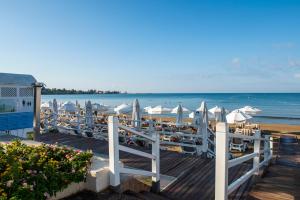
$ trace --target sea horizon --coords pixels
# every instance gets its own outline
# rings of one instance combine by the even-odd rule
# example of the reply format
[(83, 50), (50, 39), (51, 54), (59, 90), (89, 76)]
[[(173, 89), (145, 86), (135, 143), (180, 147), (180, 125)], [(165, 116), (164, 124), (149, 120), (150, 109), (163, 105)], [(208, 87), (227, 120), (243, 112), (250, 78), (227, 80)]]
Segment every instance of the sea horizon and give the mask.
[[(107, 105), (113, 107), (117, 106), (123, 103), (130, 104), (132, 103), (134, 99), (138, 99), (142, 107), (151, 106), (162, 105), (166, 107), (172, 108), (180, 104), (187, 108), (192, 112), (200, 106), (201, 101), (206, 101), (209, 109), (215, 106), (221, 106), (229, 110), (237, 109), (249, 105), (263, 110), (259, 115), (254, 116), (253, 121), (261, 123), (274, 123), (283, 124), (300, 125), (300, 93), (289, 93), (283, 92), (285, 93), (131, 93), (109, 94), (76, 94), (42, 95), (42, 102), (52, 101), (55, 97), (58, 102), (72, 101), (73, 102), (78, 101), (83, 106), (86, 101), (91, 100), (92, 103), (98, 103)], [(188, 117), (187, 113), (184, 117)]]

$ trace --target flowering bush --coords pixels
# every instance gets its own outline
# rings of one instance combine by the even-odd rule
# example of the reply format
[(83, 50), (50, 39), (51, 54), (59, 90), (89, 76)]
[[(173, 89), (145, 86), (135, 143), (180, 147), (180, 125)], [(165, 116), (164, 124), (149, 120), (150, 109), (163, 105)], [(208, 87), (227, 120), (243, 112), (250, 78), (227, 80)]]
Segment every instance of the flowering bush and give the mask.
[(77, 183), (85, 180), (88, 168), (91, 164), (92, 152), (83, 152), (65, 147), (61, 147), (56, 145), (52, 145), (28, 146), (22, 143), (18, 140), (11, 143), (3, 145), (0, 144), (0, 200), (18, 200), (22, 199), (39, 200), (45, 199), (56, 194), (56, 192), (60, 191), (67, 187), (70, 183), (74, 182)]

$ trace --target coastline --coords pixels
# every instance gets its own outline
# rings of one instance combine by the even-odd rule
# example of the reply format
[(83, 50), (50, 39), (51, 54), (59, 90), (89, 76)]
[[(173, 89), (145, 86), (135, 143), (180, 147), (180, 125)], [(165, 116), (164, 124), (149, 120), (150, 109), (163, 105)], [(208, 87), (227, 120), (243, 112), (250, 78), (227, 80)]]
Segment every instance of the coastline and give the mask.
[[(281, 124), (276, 123), (272, 124), (268, 123), (259, 123), (260, 125), (261, 130), (267, 132), (274, 134), (295, 134), (299, 136), (300, 139), (300, 125)], [(173, 117), (153, 117), (152, 119), (160, 120), (165, 121), (175, 122), (177, 118)], [(193, 120), (191, 119), (184, 119), (184, 122), (190, 122)], [(151, 117), (146, 116), (143, 118), (148, 119)], [(131, 116), (126, 116), (129, 117)]]
[[(77, 102), (84, 106), (86, 101), (90, 100), (94, 103), (97, 103), (113, 107), (123, 104), (131, 104), (136, 99), (138, 99), (141, 107), (142, 108), (149, 106), (153, 107), (159, 105), (169, 108), (174, 108), (180, 104), (190, 110), (191, 112), (199, 107), (201, 101), (206, 101), (208, 109), (217, 105), (225, 108), (230, 111), (243, 107), (247, 105), (261, 109), (263, 111), (255, 116), (254, 117), (253, 122), (272, 124), (289, 124), (300, 125), (300, 103), (298, 99), (300, 99), (300, 93), (224, 93), (151, 93), (123, 93), (119, 94), (74, 94), (52, 95), (42, 95), (42, 102), (53, 101), (54, 97), (60, 103), (68, 101)], [(175, 116), (166, 114), (164, 117), (170, 117)], [(186, 113), (183, 117), (187, 117)]]

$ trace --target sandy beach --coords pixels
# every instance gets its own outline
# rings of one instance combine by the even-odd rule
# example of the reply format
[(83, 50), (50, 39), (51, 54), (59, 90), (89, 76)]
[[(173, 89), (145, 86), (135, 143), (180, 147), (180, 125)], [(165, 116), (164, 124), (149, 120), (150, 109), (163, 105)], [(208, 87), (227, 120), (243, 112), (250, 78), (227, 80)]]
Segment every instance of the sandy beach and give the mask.
[[(285, 134), (292, 134), (297, 135), (300, 139), (300, 125), (279, 124), (278, 124), (264, 124), (264, 123), (259, 125), (262, 131), (268, 132), (274, 134), (272, 135)], [(160, 120), (164, 121), (168, 121), (175, 122), (176, 119), (171, 117), (161, 117), (163, 118), (155, 117), (151, 118), (160, 121)], [(186, 119), (183, 121), (187, 122), (191, 122), (193, 120), (191, 119)], [(144, 117), (147, 119), (150, 117)]]

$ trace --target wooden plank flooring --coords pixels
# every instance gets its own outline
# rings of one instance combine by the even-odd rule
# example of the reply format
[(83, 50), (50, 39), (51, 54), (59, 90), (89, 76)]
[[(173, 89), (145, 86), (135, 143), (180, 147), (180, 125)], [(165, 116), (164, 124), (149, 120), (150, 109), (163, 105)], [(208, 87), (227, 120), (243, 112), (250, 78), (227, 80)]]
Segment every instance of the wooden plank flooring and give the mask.
[(279, 144), (278, 157), (275, 163), (269, 167), (267, 172), (264, 177), (257, 182), (249, 194), (247, 200), (300, 200), (300, 145), (296, 143), (294, 144), (283, 144)]
[[(165, 199), (187, 199), (191, 200), (198, 199), (214, 199), (215, 166), (215, 163), (213, 159), (207, 159), (196, 156), (192, 156), (168, 151), (161, 151), (161, 158), (160, 162), (161, 174), (175, 177), (178, 178), (159, 195)], [(86, 150), (90, 148), (93, 152), (108, 157), (108, 146), (106, 141), (96, 140), (91, 138), (87, 138), (63, 134), (55, 134), (47, 134), (39, 136), (39, 141), (46, 143), (52, 144), (56, 142), (60, 144), (69, 145), (79, 149)], [(150, 170), (151, 165), (150, 160), (142, 157), (123, 152), (120, 152), (120, 157), (125, 166), (142, 169)], [(244, 172), (250, 168), (250, 164), (243, 164), (230, 169), (229, 174), (229, 180), (230, 182), (240, 177)], [(247, 182), (230, 195), (229, 199), (244, 199), (249, 190), (248, 186), (249, 182)], [(144, 199), (151, 198), (152, 193), (144, 193), (139, 195), (139, 197), (144, 195)], [(148, 150), (142, 149), (146, 151)]]

